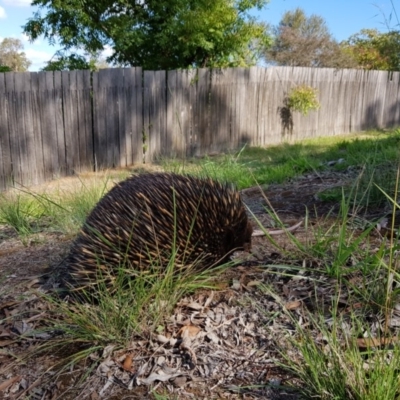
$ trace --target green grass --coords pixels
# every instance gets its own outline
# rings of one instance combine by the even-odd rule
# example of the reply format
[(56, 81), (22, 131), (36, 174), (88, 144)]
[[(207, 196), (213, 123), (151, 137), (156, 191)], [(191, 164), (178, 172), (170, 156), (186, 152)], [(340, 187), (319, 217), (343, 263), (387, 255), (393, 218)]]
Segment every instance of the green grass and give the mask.
[[(175, 263), (176, 254), (172, 254), (168, 265), (155, 265), (144, 271), (136, 271), (134, 279), (126, 279), (126, 266), (122, 265), (117, 268), (117, 278), (110, 288), (99, 283), (94, 294), (88, 291), (78, 292), (79, 299), (85, 301), (67, 302), (47, 296), (47, 301), (52, 302), (54, 313), (48, 321), (50, 331), (56, 329), (64, 332), (64, 339), (57, 339), (57, 346), (63, 346), (77, 342), (91, 346), (103, 348), (110, 344), (123, 348), (128, 347), (132, 339), (138, 340), (147, 338), (154, 332), (162, 333), (166, 330), (163, 326), (166, 315), (170, 315), (178, 300), (184, 296), (200, 288), (215, 288), (215, 275), (233, 264), (227, 264), (209, 271), (202, 272), (196, 271), (196, 265), (189, 267), (183, 272), (177, 273)], [(96, 299), (94, 305), (92, 296)]]
[[(398, 368), (400, 360), (400, 349), (397, 344), (397, 338), (383, 333), (372, 332), (366, 317), (362, 314), (351, 311), (346, 314), (340, 311), (339, 301), (341, 292), (338, 284), (336, 296), (332, 301), (330, 318), (321, 310), (312, 312), (304, 310), (304, 318), (307, 322), (307, 327), (301, 324), (294, 313), (286, 311), (294, 326), (294, 334), (285, 336), (280, 342), (280, 347), (279, 351), (283, 361), (279, 364), (297, 379), (296, 387), (306, 398), (327, 399), (352, 399), (357, 400), (398, 399), (400, 394), (400, 382), (398, 376)], [(274, 296), (269, 287), (262, 287), (265, 294)], [(367, 341), (372, 337), (383, 346), (380, 346)], [(283, 311), (286, 308), (281, 304)], [(281, 300), (275, 296), (277, 301)]]
[[(292, 385), (307, 398), (324, 399), (376, 400), (381, 399), (394, 400), (400, 398), (400, 382), (398, 371), (400, 363), (399, 328), (390, 322), (400, 301), (400, 266), (398, 262), (399, 238), (394, 236), (382, 240), (378, 247), (369, 243), (370, 227), (356, 233), (348, 225), (349, 205), (355, 201), (343, 193), (340, 213), (323, 232), (317, 230), (311, 231), (312, 238), (306, 243), (301, 243), (292, 235), (293, 248), (289, 260), (302, 260), (302, 267), (294, 268), (286, 266), (286, 277), (292, 270), (293, 276), (318, 277), (314, 282), (315, 299), (311, 294), (311, 303), (294, 312), (286, 310), (284, 298), (269, 285), (260, 285), (263, 295), (272, 297), (292, 324), (293, 328), (280, 334), (277, 344), (281, 358), (280, 365), (293, 376)], [(331, 279), (330, 303), (318, 296), (324, 275)], [(394, 191), (399, 194), (400, 166), (394, 178)], [(400, 202), (396, 198), (389, 198), (394, 212), (400, 209)]]
[(44, 215), (44, 208), (32, 198), (18, 193), (8, 196), (4, 195), (0, 195), (0, 223), (8, 226), (14, 229), (19, 235), (24, 236), (32, 233), (39, 229), (39, 221)]
[[(377, 183), (387, 193), (393, 194), (394, 178), (397, 166), (400, 160), (400, 129), (387, 132), (374, 131), (356, 135), (323, 138), (304, 141), (300, 143), (278, 145), (265, 148), (255, 147), (244, 147), (238, 152), (210, 158), (194, 159), (189, 160), (184, 163), (176, 160), (165, 160), (162, 164), (165, 170), (182, 173), (211, 176), (217, 179), (235, 182), (239, 190), (256, 185), (280, 184), (298, 176), (308, 173), (330, 171), (334, 172), (353, 171), (355, 181), (353, 185), (349, 184), (345, 189), (347, 197), (351, 199), (353, 203), (363, 207), (387, 205), (386, 198), (376, 186)], [(342, 190), (336, 188), (325, 191), (321, 195), (322, 200), (339, 202), (342, 197)], [(328, 162), (340, 161), (333, 165), (329, 167)]]
[(10, 227), (22, 237), (39, 232), (61, 232), (67, 234), (75, 234), (80, 228), (91, 210), (100, 199), (108, 190), (111, 187), (109, 177), (105, 177), (94, 182), (85, 183), (82, 179), (74, 189), (62, 190), (57, 188), (50, 193), (37, 193), (26, 188), (18, 189), (0, 195), (0, 223)]
[[(349, 322), (337, 316), (329, 330), (322, 316), (309, 316), (311, 323), (307, 330), (296, 324), (296, 334), (286, 341), (284, 350), (282, 354), (284, 361), (282, 365), (302, 382), (301, 391), (305, 398), (362, 400), (397, 399), (400, 394), (400, 387), (398, 375), (398, 368), (400, 360), (400, 350), (397, 345), (391, 348), (385, 347), (380, 349), (371, 347), (360, 350), (356, 340), (356, 332), (352, 331), (350, 335), (342, 327)], [(300, 356), (292, 357), (293, 353)], [(356, 326), (358, 321), (353, 321)]]
[(371, 221), (363, 227), (362, 231), (352, 228), (353, 222), (350, 216), (350, 200), (342, 193), (343, 197), (340, 206), (339, 216), (333, 218), (330, 214), (315, 227), (309, 226), (309, 237), (307, 242), (303, 243), (296, 239), (294, 235), (291, 236), (291, 241), (296, 247), (295, 257), (308, 258), (311, 260), (315, 260), (315, 264), (323, 265), (324, 273), (331, 277), (337, 278), (355, 271), (364, 270), (368, 271), (376, 269), (375, 256), (370, 260), (366, 255), (368, 247), (368, 240), (371, 233), (376, 228), (376, 222)]

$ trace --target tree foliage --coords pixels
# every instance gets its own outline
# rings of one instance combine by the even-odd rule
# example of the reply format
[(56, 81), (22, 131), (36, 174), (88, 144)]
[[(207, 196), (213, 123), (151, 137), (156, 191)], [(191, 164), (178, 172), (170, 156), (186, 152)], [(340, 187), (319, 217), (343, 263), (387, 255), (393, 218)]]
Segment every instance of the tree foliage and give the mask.
[(12, 72), (11, 68), (7, 66), (1, 65), (0, 66), (0, 71), (1, 73), (8, 72)]
[(358, 66), (364, 69), (400, 71), (400, 31), (393, 30), (386, 33), (381, 33), (374, 29), (364, 29), (352, 36), (344, 43), (347, 52), (352, 55), (357, 62)]
[(57, 51), (51, 60), (47, 62), (46, 66), (41, 69), (44, 71), (53, 71), (76, 70), (87, 70), (96, 71), (100, 69), (106, 68), (110, 68), (110, 65), (106, 61), (105, 57), (100, 54), (89, 54), (83, 55), (72, 53), (66, 53), (62, 51)]
[(262, 8), (268, 0), (148, 0), (144, 1), (132, 0), (70, 0), (66, 1), (54, 0), (34, 0), (32, 4), (40, 8), (24, 27), (24, 31), (33, 41), (43, 35), (51, 43), (59, 42), (63, 50), (80, 49), (91, 54), (102, 51), (105, 45), (111, 46), (114, 52), (108, 61), (122, 65), (141, 66), (146, 69), (169, 69), (193, 67), (210, 67), (243, 66), (255, 63), (254, 55), (259, 47), (268, 41), (265, 26), (249, 16), (248, 11), (254, 7)]
[(4, 38), (0, 44), (0, 65), (5, 71), (8, 69), (3, 67), (8, 67), (10, 71), (18, 72), (22, 72), (27, 70), (32, 63), (27, 59), (26, 55), (23, 51), (24, 45), (23, 47), (22, 41), (16, 38)]
[(273, 28), (274, 38), (273, 44), (265, 53), (266, 60), (280, 65), (293, 66), (346, 68), (355, 66), (353, 58), (347, 53), (343, 51), (342, 47), (332, 38), (325, 21), (322, 17), (315, 15), (307, 17), (305, 13), (300, 7), (293, 11), (289, 11), (284, 14), (278, 26)]
[(58, 52), (52, 60), (48, 61), (46, 66), (41, 70), (46, 71), (53, 71), (76, 70), (96, 70), (95, 63), (91, 60), (87, 61), (87, 59), (83, 56), (75, 54), (65, 55), (62, 53)]

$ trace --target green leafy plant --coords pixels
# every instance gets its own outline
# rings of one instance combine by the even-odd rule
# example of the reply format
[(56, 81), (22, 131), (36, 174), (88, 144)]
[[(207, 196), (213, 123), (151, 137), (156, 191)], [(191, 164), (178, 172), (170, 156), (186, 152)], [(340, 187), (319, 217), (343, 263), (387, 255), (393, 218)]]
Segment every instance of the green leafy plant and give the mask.
[(12, 71), (10, 67), (2, 65), (0, 65), (0, 72), (10, 72)]
[(320, 105), (317, 96), (318, 92), (315, 88), (305, 85), (297, 86), (291, 90), (286, 100), (286, 106), (292, 111), (296, 111), (300, 112), (304, 115), (308, 114), (310, 110), (315, 110), (319, 109)]

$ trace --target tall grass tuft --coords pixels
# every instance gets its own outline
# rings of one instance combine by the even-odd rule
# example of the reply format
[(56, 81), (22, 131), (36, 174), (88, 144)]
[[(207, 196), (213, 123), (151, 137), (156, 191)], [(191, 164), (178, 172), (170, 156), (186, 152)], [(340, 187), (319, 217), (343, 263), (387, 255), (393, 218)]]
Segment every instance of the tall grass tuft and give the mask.
[[(292, 245), (299, 251), (294, 258), (311, 259), (318, 269), (317, 275), (324, 273), (333, 278), (334, 292), (328, 296), (332, 304), (320, 304), (321, 300), (317, 298), (319, 280), (314, 281), (316, 296), (311, 301), (312, 307), (304, 305), (296, 313), (286, 309), (285, 304), (280, 295), (267, 285), (259, 286), (263, 293), (274, 298), (294, 328), (282, 333), (279, 340), (280, 365), (290, 373), (293, 378), (293, 386), (303, 394), (305, 398), (327, 399), (373, 400), (381, 399), (394, 400), (400, 398), (400, 381), (398, 377), (398, 370), (400, 363), (400, 354), (399, 339), (395, 311), (400, 301), (400, 277), (397, 253), (400, 248), (399, 236), (395, 234), (394, 223), (395, 213), (400, 207), (396, 197), (383, 193), (392, 204), (392, 236), (383, 239), (379, 247), (368, 245), (368, 237), (375, 225), (372, 223), (356, 234), (348, 217), (353, 199), (348, 199), (343, 191), (341, 210), (335, 222), (328, 227), (323, 235), (320, 231), (310, 242), (301, 243), (293, 237)], [(400, 166), (394, 182), (394, 194), (398, 193), (400, 178)], [(306, 261), (303, 265), (303, 274), (315, 274), (314, 268), (304, 268)]]
[(39, 222), (45, 213), (45, 211), (41, 205), (32, 199), (17, 193), (18, 194), (13, 193), (7, 196), (5, 195), (0, 196), (0, 224), (4, 224), (11, 227), (20, 235), (24, 236), (33, 233), (38, 230)]
[(86, 183), (81, 180), (74, 190), (65, 191), (57, 190), (50, 193), (37, 193), (28, 189), (23, 188), (0, 196), (0, 224), (4, 224), (12, 227), (21, 236), (25, 236), (36, 232), (51, 231), (57, 231), (68, 234), (75, 234), (83, 224), (91, 210), (111, 186), (109, 179), (107, 178), (96, 182)]
[[(307, 319), (312, 322), (305, 328), (295, 321), (295, 334), (291, 337), (287, 336), (281, 349), (281, 354), (284, 360), (281, 365), (300, 380), (301, 384), (297, 388), (306, 398), (325, 399), (373, 400), (378, 399), (396, 400), (400, 394), (400, 383), (398, 377), (398, 368), (400, 361), (400, 349), (397, 345), (383, 346), (375, 346), (371, 345), (360, 349), (360, 343), (357, 339), (357, 329), (350, 331), (343, 329), (349, 322), (335, 315), (332, 325), (328, 327), (322, 315), (314, 317), (308, 314)], [(354, 320), (359, 317), (352, 315)], [(385, 341), (390, 343), (390, 339)]]

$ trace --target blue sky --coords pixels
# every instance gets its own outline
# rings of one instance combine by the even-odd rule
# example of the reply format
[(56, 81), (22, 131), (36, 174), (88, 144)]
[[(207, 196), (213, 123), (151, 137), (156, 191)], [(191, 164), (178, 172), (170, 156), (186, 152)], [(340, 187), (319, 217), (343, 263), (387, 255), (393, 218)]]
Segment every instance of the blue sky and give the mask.
[[(384, 20), (390, 17), (393, 3), (400, 18), (400, 0), (394, 0), (271, 0), (263, 11), (253, 13), (261, 20), (274, 25), (278, 24), (284, 12), (300, 7), (305, 11), (307, 15), (316, 14), (324, 18), (334, 38), (340, 41), (345, 39), (364, 28), (375, 28), (383, 32), (388, 31)], [(33, 43), (29, 43), (27, 38), (23, 36), (21, 27), (33, 14), (35, 8), (30, 5), (31, 0), (0, 0), (0, 40), (6, 37), (17, 37), (23, 41), (27, 56), (32, 62), (31, 71), (39, 70), (43, 66), (45, 61), (49, 60), (58, 47), (49, 46), (44, 40), (39, 40)], [(393, 29), (397, 23), (393, 17), (390, 25)]]

